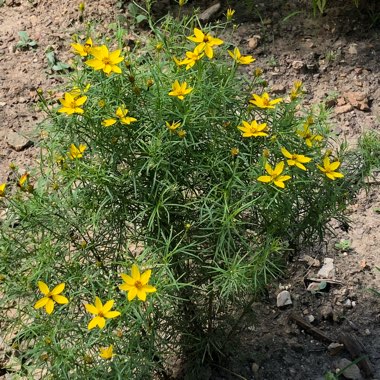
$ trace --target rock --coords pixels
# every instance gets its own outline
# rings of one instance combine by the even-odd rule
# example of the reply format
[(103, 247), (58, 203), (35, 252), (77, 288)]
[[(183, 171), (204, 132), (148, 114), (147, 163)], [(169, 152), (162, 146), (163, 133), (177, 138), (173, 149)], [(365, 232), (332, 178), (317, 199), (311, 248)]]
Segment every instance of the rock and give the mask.
[(289, 291), (285, 290), (283, 291), (281, 291), (277, 296), (277, 307), (283, 307), (289, 305), (293, 304), (292, 303), (291, 297)]
[(353, 43), (351, 44), (350, 44), (348, 49), (348, 53), (352, 55), (356, 55), (358, 54), (357, 45), (358, 44)]
[(339, 97), (337, 100), (337, 106), (342, 106), (346, 104), (346, 101), (344, 97)]
[(248, 47), (252, 50), (256, 49), (258, 47), (261, 37), (262, 36), (256, 35), (255, 35), (248, 39)]
[(286, 91), (286, 87), (284, 85), (280, 84), (274, 84), (271, 88), (271, 92), (274, 94), (284, 94)]
[(333, 315), (333, 309), (331, 305), (329, 304), (324, 304), (326, 305), (322, 305), (319, 310), (322, 318), (326, 320), (331, 318)]
[(335, 113), (338, 114), (343, 114), (353, 110), (353, 106), (350, 104), (346, 104), (342, 106), (340, 106), (335, 108)]
[(297, 71), (301, 71), (304, 67), (305, 69), (305, 63), (302, 61), (297, 60), (292, 62), (292, 68)]
[(205, 23), (209, 21), (220, 9), (221, 8), (221, 4), (219, 2), (215, 4), (206, 9), (206, 10), (199, 15), (199, 19), (200, 21)]
[(26, 149), (33, 145), (33, 142), (18, 133), (13, 131), (9, 131), (6, 138), (7, 144), (13, 149), (18, 152)]
[(344, 94), (344, 96), (351, 105), (356, 108), (363, 111), (369, 111), (370, 109), (368, 103), (369, 102), (368, 98), (366, 94), (362, 92), (348, 92)]
[(344, 348), (344, 345), (340, 343), (332, 343), (328, 346), (328, 350), (330, 354), (330, 355), (334, 356), (340, 354)]
[(309, 284), (307, 288), (307, 291), (309, 291), (313, 293), (319, 291), (320, 289), (320, 283), (314, 282), (313, 282)]
[(258, 378), (259, 372), (260, 367), (259, 366), (257, 363), (252, 363), (251, 368), (253, 375)]
[(307, 320), (309, 323), (313, 323), (315, 321), (315, 317), (314, 316), (310, 314), (310, 315), (307, 316)]
[(350, 299), (346, 299), (343, 304), (343, 306), (347, 309), (351, 309), (352, 307), (352, 301)]
[(331, 279), (335, 279), (335, 273), (334, 260), (331, 258), (325, 258), (324, 260), (324, 264), (322, 267), (318, 272), (318, 276), (321, 278)]
[(353, 380), (361, 380), (362, 378), (359, 367), (355, 364), (354, 364), (349, 360), (345, 358), (343, 358), (337, 363), (337, 367), (341, 370), (346, 367), (349, 366), (348, 368), (344, 370), (342, 374), (346, 379)]

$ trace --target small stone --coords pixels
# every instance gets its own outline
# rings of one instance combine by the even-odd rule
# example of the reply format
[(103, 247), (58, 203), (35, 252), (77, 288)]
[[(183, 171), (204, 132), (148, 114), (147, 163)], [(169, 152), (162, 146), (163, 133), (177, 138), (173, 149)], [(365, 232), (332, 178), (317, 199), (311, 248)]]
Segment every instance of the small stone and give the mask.
[(284, 85), (280, 84), (274, 84), (271, 88), (271, 92), (274, 94), (284, 94), (286, 91), (286, 87)]
[(330, 354), (330, 355), (334, 356), (339, 354), (344, 348), (344, 345), (339, 343), (334, 343), (336, 342), (332, 343), (328, 346), (328, 350)]
[(33, 142), (18, 133), (13, 131), (9, 131), (6, 140), (8, 145), (13, 149), (18, 152), (26, 149), (33, 145)]
[(348, 49), (348, 53), (352, 55), (356, 55), (358, 54), (357, 45), (358, 44), (352, 43), (354, 44), (350, 44)]
[(333, 315), (333, 309), (331, 305), (329, 304), (325, 304), (327, 305), (322, 305), (319, 310), (322, 317), (322, 318), (326, 320), (331, 318)]
[(335, 113), (338, 114), (343, 114), (353, 110), (353, 106), (350, 104), (346, 104), (342, 106), (340, 106), (335, 108)]
[(262, 36), (255, 35), (248, 39), (248, 47), (252, 50), (256, 49), (258, 47), (261, 37)]
[(284, 290), (277, 295), (277, 307), (283, 307), (289, 305), (293, 304), (292, 303), (291, 297), (289, 291), (285, 290)]
[(343, 306), (347, 309), (351, 309), (352, 307), (352, 301), (350, 299), (346, 299), (343, 304)]
[(339, 97), (337, 100), (337, 106), (341, 106), (346, 104), (346, 101), (344, 97)]
[(353, 308), (356, 306), (356, 301), (352, 301), (351, 304)]
[(315, 317), (313, 315), (309, 315), (308, 314), (307, 319), (309, 323), (313, 323), (315, 321)]
[(307, 291), (309, 291), (313, 293), (319, 291), (320, 289), (320, 283), (314, 282), (313, 282), (309, 284), (307, 288)]
[(295, 71), (300, 71), (305, 67), (305, 63), (302, 61), (295, 60), (297, 61), (293, 61), (292, 64), (293, 69), (297, 70)]
[(322, 267), (318, 272), (318, 275), (320, 278), (333, 279), (335, 278), (335, 273), (334, 260), (331, 258), (325, 258), (324, 261), (324, 263)]
[(251, 368), (253, 375), (258, 378), (259, 368), (260, 368), (258, 364), (256, 363), (252, 363)]
[(364, 333), (366, 336), (370, 336), (371, 334), (370, 330), (369, 329), (365, 329)]
[(353, 363), (349, 360), (345, 358), (342, 358), (337, 364), (337, 369), (338, 367), (340, 371), (341, 370), (346, 367), (348, 367), (348, 368), (344, 370), (342, 374), (346, 379), (353, 380), (361, 380), (362, 378), (359, 367), (355, 364)]
[(348, 92), (344, 94), (344, 95), (348, 102), (354, 107), (360, 110), (365, 111), (369, 111), (370, 109), (368, 103), (368, 98), (366, 94), (362, 92)]

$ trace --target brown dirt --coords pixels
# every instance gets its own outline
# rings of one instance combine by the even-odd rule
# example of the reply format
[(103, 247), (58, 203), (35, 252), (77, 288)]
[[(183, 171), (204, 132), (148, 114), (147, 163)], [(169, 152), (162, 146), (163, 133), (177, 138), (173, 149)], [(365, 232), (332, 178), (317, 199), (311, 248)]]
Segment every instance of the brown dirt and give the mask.
[[(313, 324), (336, 341), (342, 331), (354, 335), (360, 339), (374, 368), (374, 378), (380, 379), (380, 298), (376, 298), (368, 289), (373, 288), (380, 289), (380, 274), (375, 267), (380, 267), (380, 199), (378, 187), (372, 187), (368, 194), (362, 193), (348, 212), (352, 222), (349, 230), (345, 231), (338, 225), (331, 226), (334, 233), (326, 244), (307, 253), (323, 262), (324, 257), (333, 257), (338, 284), (334, 284), (320, 294), (312, 294), (306, 290), (305, 278), (315, 277), (319, 269), (297, 260), (289, 265), (289, 270), (281, 281), (291, 293), (293, 304), (284, 309), (276, 308), (276, 296), (280, 289), (280, 284), (274, 284), (266, 300), (252, 306), (253, 320), (241, 335), (242, 349), (236, 349), (230, 358), (229, 372), (217, 369), (210, 378), (215, 379), (239, 378), (233, 372), (245, 379), (319, 379), (328, 371), (333, 371), (339, 359), (351, 356), (344, 350), (336, 356), (331, 355), (325, 343), (313, 337), (288, 320), (290, 311), (305, 318), (311, 315), (315, 318)], [(238, 3), (235, 21), (242, 23), (234, 34), (233, 42), (244, 51), (256, 57), (255, 67), (262, 67), (269, 86), (276, 92), (288, 91), (295, 79), (301, 79), (307, 88), (306, 103), (311, 104), (327, 100), (331, 107), (331, 122), (336, 134), (354, 144), (361, 132), (367, 130), (380, 130), (380, 29), (369, 28), (371, 20), (354, 10), (349, 2), (334, 2), (324, 16), (313, 18), (311, 9), (306, 9), (303, 1), (254, 3), (247, 1)], [(87, 20), (95, 21), (95, 34), (105, 31), (118, 15), (125, 15), (125, 11), (117, 7), (117, 0), (107, 0), (86, 3), (84, 23), (79, 20), (78, 1), (68, 0), (56, 1), (40, 0), (7, 0), (0, 8), (0, 68), (1, 76), (0, 109), (2, 122), (0, 132), (0, 183), (6, 181), (10, 172), (9, 165), (12, 161), (23, 171), (36, 162), (38, 151), (36, 147), (27, 147), (19, 152), (9, 145), (12, 131), (37, 142), (39, 137), (32, 132), (37, 123), (44, 117), (37, 107), (36, 89), (59, 91), (62, 79), (54, 75), (48, 67), (45, 52), (50, 45), (60, 61), (68, 62), (71, 56), (69, 44), (74, 33), (84, 34)], [(16, 48), (18, 32), (24, 30), (39, 44), (36, 49), (21, 50)], [(335, 249), (335, 244), (343, 239), (350, 241), (350, 250)], [(284, 21), (284, 17), (300, 9), (304, 12)], [(254, 48), (254, 38), (259, 42)], [(201, 2), (202, 9), (208, 6)]]

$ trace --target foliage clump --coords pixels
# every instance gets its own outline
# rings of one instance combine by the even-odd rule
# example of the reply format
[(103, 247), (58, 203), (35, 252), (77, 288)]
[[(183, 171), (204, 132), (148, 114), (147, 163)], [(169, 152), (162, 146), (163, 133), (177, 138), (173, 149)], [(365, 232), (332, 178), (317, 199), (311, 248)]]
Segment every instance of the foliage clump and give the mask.
[[(281, 270), (286, 252), (323, 238), (326, 225), (331, 218), (345, 219), (344, 210), (359, 188), (370, 167), (361, 164), (362, 154), (348, 152), (344, 144), (339, 145), (331, 139), (324, 108), (302, 109), (302, 83), (297, 80), (285, 98), (274, 98), (265, 87), (258, 68), (253, 68), (253, 75), (244, 74), (241, 65), (253, 65), (255, 59), (218, 36), (223, 30), (200, 27), (195, 17), (178, 21), (167, 17), (158, 29), (153, 25), (153, 37), (145, 46), (137, 45), (132, 51), (124, 46), (121, 29), (117, 47), (88, 39), (71, 44), (77, 57), (68, 88), (57, 105), (39, 92), (41, 103), (48, 116), (44, 131), (40, 173), (25, 173), (14, 188), (11, 183), (0, 185), (1, 202), (7, 213), (2, 226), (0, 244), (4, 322), (8, 331), (14, 330), (13, 343), (22, 359), (22, 368), (27, 374), (37, 368), (45, 371), (47, 377), (77, 379), (110, 378), (147, 379), (168, 373), (170, 359), (183, 358), (195, 367), (187, 375), (200, 378), (196, 368), (226, 352), (245, 311)], [(11, 319), (15, 307), (18, 315)]]

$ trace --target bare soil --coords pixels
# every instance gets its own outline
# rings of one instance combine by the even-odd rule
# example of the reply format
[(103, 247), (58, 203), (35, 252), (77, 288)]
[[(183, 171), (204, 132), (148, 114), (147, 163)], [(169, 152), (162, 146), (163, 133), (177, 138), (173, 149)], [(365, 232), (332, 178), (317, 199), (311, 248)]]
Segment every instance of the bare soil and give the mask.
[[(380, 289), (380, 272), (375, 269), (380, 266), (380, 198), (378, 185), (372, 185), (367, 194), (362, 192), (348, 213), (352, 223), (348, 230), (332, 223), (330, 238), (323, 244), (304, 253), (320, 261), (314, 265), (296, 257), (282, 279), (269, 290), (267, 298), (253, 305), (251, 320), (239, 337), (241, 345), (234, 346), (225, 368), (212, 368), (204, 375), (204, 379), (298, 379), (309, 380), (322, 379), (324, 374), (337, 368), (342, 358), (353, 359), (345, 349), (334, 355), (326, 343), (289, 319), (290, 313), (310, 321), (333, 341), (338, 341), (342, 332), (357, 337), (363, 345), (362, 350), (372, 365), (373, 373), (366, 378), (380, 379), (380, 297), (376, 297), (368, 288)], [(380, 31), (371, 18), (355, 9), (349, 1), (333, 1), (324, 16), (313, 17), (309, 2), (299, 0), (291, 2), (270, 1), (262, 2), (243, 1), (230, 3), (236, 9), (235, 22), (240, 24), (232, 41), (245, 52), (257, 58), (254, 67), (262, 67), (271, 92), (279, 94), (289, 90), (296, 79), (302, 80), (307, 90), (305, 102), (310, 105), (322, 101), (331, 109), (331, 124), (336, 134), (354, 144), (364, 130), (380, 130)], [(5, 182), (10, 174), (9, 164), (14, 162), (22, 173), (37, 163), (39, 151), (31, 142), (38, 143), (39, 137), (32, 131), (44, 116), (38, 109), (36, 90), (59, 92), (64, 80), (49, 68), (46, 56), (47, 49), (53, 49), (59, 61), (70, 62), (70, 42), (73, 34), (85, 34), (87, 22), (94, 22), (94, 35), (105, 32), (111, 23), (118, 18), (130, 31), (132, 23), (125, 8), (115, 0), (87, 2), (83, 20), (79, 18), (78, 1), (68, 0), (55, 1), (43, 0), (5, 0), (0, 7), (0, 110), (1, 116), (0, 139), (0, 183)], [(334, 259), (335, 281), (320, 293), (307, 291), (308, 279), (316, 277), (325, 257)], [(17, 48), (19, 31), (27, 31), (31, 39), (37, 41), (38, 47), (24, 50)], [(276, 306), (276, 295), (285, 287), (290, 293), (293, 304), (281, 309)], [(161, 2), (155, 6), (162, 12), (173, 11), (174, 6), (168, 2)], [(345, 249), (334, 247), (343, 240), (349, 241)], [(213, 3), (204, 1), (197, 4), (204, 10)], [(12, 374), (6, 373), (3, 378), (12, 378)], [(222, 7), (219, 15), (227, 9)]]

